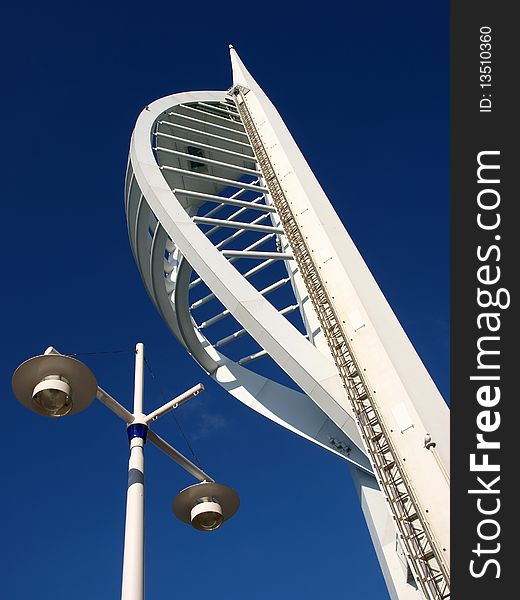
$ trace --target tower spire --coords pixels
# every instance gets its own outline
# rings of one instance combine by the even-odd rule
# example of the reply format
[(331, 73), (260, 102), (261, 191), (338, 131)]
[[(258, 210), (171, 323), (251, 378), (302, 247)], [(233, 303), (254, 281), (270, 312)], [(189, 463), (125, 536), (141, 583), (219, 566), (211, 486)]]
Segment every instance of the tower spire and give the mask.
[(251, 75), (246, 68), (239, 56), (236, 50), (231, 43), (229, 46), (232, 70), (233, 81), (233, 85), (242, 85), (250, 88), (254, 85), (257, 85), (255, 81)]

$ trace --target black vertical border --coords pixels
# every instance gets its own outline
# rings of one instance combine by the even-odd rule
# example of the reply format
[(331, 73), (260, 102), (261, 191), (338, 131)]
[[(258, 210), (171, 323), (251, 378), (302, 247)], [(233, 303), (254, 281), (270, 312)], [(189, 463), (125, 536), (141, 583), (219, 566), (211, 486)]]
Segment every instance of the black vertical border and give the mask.
[[(516, 284), (520, 271), (520, 234), (516, 208), (520, 203), (517, 180), (520, 176), (518, 109), (520, 102), (519, 81), (520, 67), (519, 33), (513, 13), (514, 3), (461, 0), (451, 0), (451, 243), (452, 247), (451, 296), (452, 301), (451, 356), (452, 524), (452, 599), (497, 600), (516, 597), (519, 589), (514, 578), (520, 571), (515, 542), (520, 530), (516, 507), (520, 505), (515, 483), (520, 480), (520, 417), (516, 421), (516, 406), (520, 401), (519, 385), (514, 376), (520, 371), (520, 352)], [(493, 541), (480, 540), (477, 531), (478, 523), (486, 517), (476, 509), (477, 495), (468, 494), (468, 490), (477, 487), (476, 476), (489, 480), (490, 474), (470, 472), (469, 455), (476, 450), (477, 416), (482, 407), (476, 402), (476, 393), (480, 383), (470, 381), (470, 375), (483, 374), (477, 370), (477, 339), (485, 333), (477, 328), (478, 313), (492, 310), (479, 308), (477, 301), (478, 282), (477, 269), (487, 263), (477, 260), (478, 245), (484, 249), (494, 243), (500, 246), (500, 261), (495, 263), (496, 251), (487, 264), (500, 267), (501, 277), (494, 289), (500, 287), (510, 290), (511, 303), (508, 309), (492, 309), (500, 313), (499, 348), (501, 401), (498, 406), (501, 422), (499, 429), (488, 438), (501, 441), (500, 450), (489, 451), (490, 461), (500, 463), (499, 481), (501, 508), (494, 517), (502, 527), (499, 537)], [(500, 227), (492, 232), (480, 229), (477, 224), (477, 194), (483, 187), (477, 183), (477, 154), (489, 150), (500, 150), (500, 184), (493, 187), (500, 192)], [(480, 88), (480, 27), (491, 27), (492, 90)], [(490, 564), (481, 578), (471, 576), (469, 566), (472, 559), (478, 560), (474, 569), (480, 572), (487, 558), (495, 558), (500, 564), (500, 578), (495, 567)], [(492, 113), (480, 112), (479, 103), (483, 93), (491, 93)], [(500, 551), (478, 557), (474, 551), (480, 541), (482, 548), (493, 549), (500, 543)], [(489, 494), (481, 496), (486, 499), (497, 496)], [(490, 527), (483, 532), (491, 535)]]

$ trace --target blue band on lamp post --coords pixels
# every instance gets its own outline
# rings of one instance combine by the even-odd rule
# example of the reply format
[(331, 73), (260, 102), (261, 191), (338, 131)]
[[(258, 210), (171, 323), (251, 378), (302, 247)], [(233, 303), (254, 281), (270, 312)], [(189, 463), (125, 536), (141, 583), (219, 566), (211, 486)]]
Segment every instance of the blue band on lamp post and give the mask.
[(134, 438), (138, 437), (143, 439), (146, 443), (146, 438), (148, 429), (147, 425), (142, 423), (135, 423), (131, 424), (127, 427), (127, 431), (129, 442)]

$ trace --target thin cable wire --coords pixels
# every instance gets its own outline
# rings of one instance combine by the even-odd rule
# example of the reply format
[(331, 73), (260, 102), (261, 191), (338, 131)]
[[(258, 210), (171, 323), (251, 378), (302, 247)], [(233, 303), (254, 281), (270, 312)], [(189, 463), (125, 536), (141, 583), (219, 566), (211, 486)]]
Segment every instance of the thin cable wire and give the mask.
[(94, 355), (119, 354), (120, 353), (135, 353), (135, 349), (125, 349), (123, 350), (104, 351), (94, 352), (86, 352), (72, 353), (68, 353), (62, 354), (65, 356), (73, 357), (77, 356)]
[[(188, 448), (191, 453), (195, 463), (201, 470), (202, 468), (201, 462), (199, 459), (193, 447), (183, 429), (180, 424), (179, 420), (175, 414), (175, 410), (170, 411), (181, 434)], [(163, 402), (166, 402), (166, 395), (162, 387), (151, 368), (145, 356), (144, 357), (144, 362), (148, 369), (152, 378), (153, 378), (159, 388), (159, 391), (162, 397)]]

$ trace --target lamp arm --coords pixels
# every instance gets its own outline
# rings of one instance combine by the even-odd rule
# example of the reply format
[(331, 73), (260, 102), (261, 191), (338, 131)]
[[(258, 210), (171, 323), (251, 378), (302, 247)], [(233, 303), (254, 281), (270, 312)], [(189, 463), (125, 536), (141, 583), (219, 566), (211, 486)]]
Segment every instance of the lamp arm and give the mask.
[(147, 439), (176, 462), (188, 472), (200, 481), (214, 482), (215, 480), (207, 474), (174, 448), (162, 438), (152, 431), (148, 429)]
[(145, 416), (144, 421), (147, 424), (154, 421), (164, 414), (176, 408), (191, 398), (197, 395), (204, 390), (203, 384), (199, 383), (183, 393), (163, 405), (154, 411)]
[(98, 400), (128, 424), (132, 423), (134, 420), (134, 416), (125, 408), (118, 402), (107, 392), (98, 386), (96, 396)]

